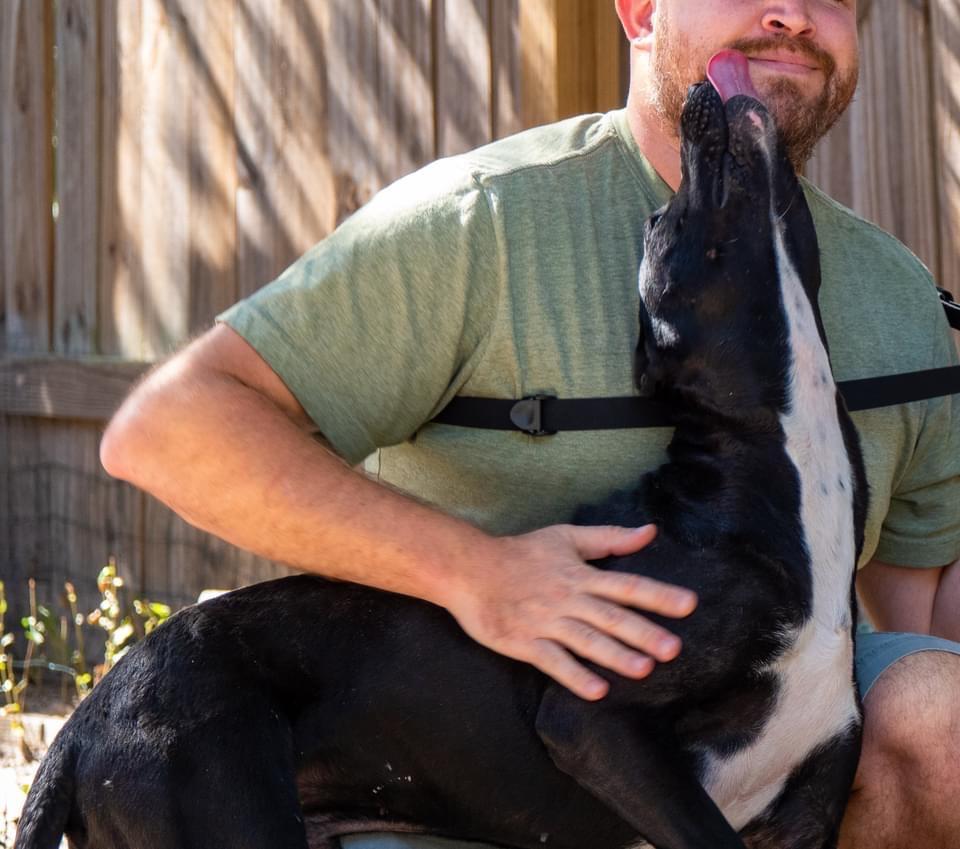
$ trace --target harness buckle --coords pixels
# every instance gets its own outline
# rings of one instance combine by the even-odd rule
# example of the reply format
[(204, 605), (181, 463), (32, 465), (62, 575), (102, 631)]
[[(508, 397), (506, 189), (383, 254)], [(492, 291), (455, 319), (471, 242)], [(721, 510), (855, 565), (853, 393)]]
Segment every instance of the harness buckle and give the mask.
[(937, 286), (940, 299), (946, 313), (949, 325), (956, 330), (960, 330), (960, 302), (956, 302), (950, 292)]
[(511, 407), (509, 415), (511, 422), (520, 430), (532, 436), (554, 435), (558, 431), (543, 429), (543, 413), (542, 402), (548, 400), (556, 400), (556, 396), (542, 394), (525, 397), (517, 402)]

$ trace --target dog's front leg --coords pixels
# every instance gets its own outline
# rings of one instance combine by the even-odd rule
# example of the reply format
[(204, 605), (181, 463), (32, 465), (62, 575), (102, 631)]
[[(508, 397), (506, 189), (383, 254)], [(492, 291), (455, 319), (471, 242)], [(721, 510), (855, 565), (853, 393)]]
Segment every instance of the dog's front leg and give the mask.
[(656, 715), (643, 708), (584, 701), (558, 685), (552, 685), (546, 691), (537, 716), (536, 727), (555, 764), (637, 829), (639, 836), (659, 849), (744, 849), (744, 844), (701, 785), (695, 773), (694, 765)]

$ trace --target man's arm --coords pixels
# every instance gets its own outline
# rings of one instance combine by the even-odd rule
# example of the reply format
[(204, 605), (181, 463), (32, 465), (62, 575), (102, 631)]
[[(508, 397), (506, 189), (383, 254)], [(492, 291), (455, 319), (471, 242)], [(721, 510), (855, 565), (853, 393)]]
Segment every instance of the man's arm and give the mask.
[(653, 659), (669, 660), (678, 654), (680, 641), (628, 607), (674, 616), (686, 616), (697, 603), (692, 593), (636, 576), (597, 570), (584, 561), (639, 550), (653, 538), (653, 529), (551, 527), (522, 536), (496, 537), (380, 485), (347, 465), (322, 443), (301, 405), (257, 352), (227, 325), (218, 325), (150, 374), (131, 394), (109, 424), (100, 449), (105, 470), (150, 492), (192, 523), (239, 546), (303, 570), (422, 598), (447, 608), (471, 636), (494, 651), (531, 663), (585, 698), (601, 698), (607, 683), (575, 659), (572, 653), (634, 678), (650, 674)]
[(960, 561), (944, 567), (923, 569), (889, 565), (876, 560), (867, 564), (858, 574), (857, 585), (860, 598), (871, 620), (879, 630), (925, 633), (960, 642)]

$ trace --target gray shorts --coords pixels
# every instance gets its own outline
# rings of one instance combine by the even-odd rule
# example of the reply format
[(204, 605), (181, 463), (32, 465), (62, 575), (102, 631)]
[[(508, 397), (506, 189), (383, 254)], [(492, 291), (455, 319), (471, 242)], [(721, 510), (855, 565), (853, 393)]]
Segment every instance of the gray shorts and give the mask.
[[(960, 643), (923, 635), (904, 633), (862, 633), (857, 635), (856, 676), (862, 697), (866, 694), (884, 671), (902, 657), (924, 651), (943, 651), (960, 655)], [(428, 837), (384, 834), (372, 834), (347, 837), (341, 840), (343, 849), (493, 849), (482, 844)]]

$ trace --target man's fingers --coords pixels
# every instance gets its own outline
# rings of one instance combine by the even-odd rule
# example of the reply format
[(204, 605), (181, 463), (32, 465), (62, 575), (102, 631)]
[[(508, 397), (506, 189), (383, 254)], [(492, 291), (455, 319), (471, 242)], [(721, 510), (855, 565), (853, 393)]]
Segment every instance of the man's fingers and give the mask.
[(605, 696), (609, 689), (609, 684), (601, 677), (595, 674), (578, 662), (563, 648), (551, 640), (537, 639), (534, 643), (534, 651), (527, 660), (534, 666), (580, 697), (586, 700), (595, 701)]
[(653, 671), (654, 661), (649, 657), (629, 648), (603, 631), (582, 620), (565, 618), (558, 621), (556, 626), (557, 640), (583, 658), (627, 677), (634, 678), (644, 678)]
[(601, 599), (588, 597), (580, 600), (576, 615), (588, 626), (602, 631), (627, 647), (625, 650), (638, 657), (631, 649), (635, 649), (660, 661), (665, 662), (672, 660), (681, 652), (681, 640), (669, 631), (630, 609)]
[(597, 570), (585, 585), (585, 589), (595, 595), (628, 606), (674, 618), (681, 618), (691, 614), (697, 604), (697, 595), (690, 590), (669, 584), (644, 576), (612, 571)]
[(648, 524), (638, 528), (627, 528), (615, 526), (567, 526), (573, 536), (575, 545), (580, 555), (586, 560), (596, 560), (611, 556), (623, 556), (641, 550), (655, 538), (657, 531), (656, 526)]

